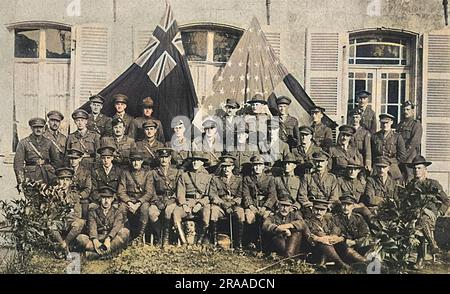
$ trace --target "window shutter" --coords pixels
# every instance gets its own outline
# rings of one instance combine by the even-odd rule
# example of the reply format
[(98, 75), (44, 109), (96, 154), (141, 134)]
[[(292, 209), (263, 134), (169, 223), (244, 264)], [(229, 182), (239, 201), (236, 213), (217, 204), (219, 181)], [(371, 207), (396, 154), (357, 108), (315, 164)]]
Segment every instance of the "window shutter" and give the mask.
[(75, 103), (74, 107), (77, 108), (84, 104), (89, 98), (91, 93), (95, 94), (101, 91), (109, 82), (110, 67), (111, 45), (110, 31), (105, 25), (91, 24), (86, 24), (75, 27), (75, 38), (76, 42), (75, 49)]
[(153, 32), (150, 28), (146, 27), (133, 27), (133, 62), (136, 60), (143, 51), (148, 43)]
[(281, 48), (282, 42), (281, 35), (279, 31), (280, 28), (275, 26), (265, 25), (261, 25), (261, 27), (265, 35), (267, 40), (271, 46), (274, 50), (277, 56), (281, 59)]
[(431, 32), (424, 34), (423, 45), (423, 93), (422, 114), (424, 127), (424, 133), (422, 145), (426, 158), (434, 162), (431, 169), (442, 171), (450, 171), (450, 30), (444, 30)]
[(343, 89), (343, 76), (345, 60), (344, 55), (344, 47), (348, 38), (347, 34), (343, 34), (331, 32), (307, 32), (305, 83), (305, 89), (316, 105), (326, 108), (326, 113), (333, 119), (339, 122), (341, 116), (345, 114), (345, 109), (342, 109), (341, 104), (345, 100), (342, 96), (344, 92)]

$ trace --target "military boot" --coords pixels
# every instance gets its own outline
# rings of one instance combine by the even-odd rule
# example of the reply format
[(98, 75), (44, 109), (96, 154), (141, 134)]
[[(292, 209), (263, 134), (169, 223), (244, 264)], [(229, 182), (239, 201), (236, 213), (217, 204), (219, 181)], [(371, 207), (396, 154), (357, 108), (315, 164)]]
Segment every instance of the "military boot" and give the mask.
[(169, 245), (170, 227), (171, 227), (170, 220), (165, 220), (163, 227), (162, 234), (162, 245)]
[(366, 261), (366, 259), (362, 256), (355, 250), (352, 248), (347, 248), (346, 252), (345, 250), (346, 258), (350, 263), (365, 263)]
[(199, 245), (203, 244), (206, 231), (206, 224), (202, 222), (199, 224), (198, 237), (197, 235), (197, 240), (196, 244)]
[(140, 223), (138, 228), (138, 232), (137, 236), (134, 241), (133, 240), (134, 245), (145, 245), (145, 230), (146, 224), (142, 223)]
[(244, 228), (244, 224), (242, 223), (237, 223), (237, 228), (235, 236), (235, 249), (240, 250), (242, 250), (243, 246), (242, 245), (242, 241)]
[(330, 245), (319, 245), (324, 257), (325, 257), (326, 260), (334, 262), (338, 268), (343, 269), (350, 269), (351, 267), (344, 262), (339, 256), (336, 251), (334, 247)]
[(439, 253), (440, 250), (438, 246), (436, 241), (435, 241), (433, 232), (431, 229), (430, 225), (427, 223), (423, 225), (423, 230), (424, 236), (430, 248), (430, 254), (435, 255), (433, 254)]
[(214, 246), (218, 245), (217, 244), (217, 222), (211, 222), (210, 225), (210, 232), (211, 244)]

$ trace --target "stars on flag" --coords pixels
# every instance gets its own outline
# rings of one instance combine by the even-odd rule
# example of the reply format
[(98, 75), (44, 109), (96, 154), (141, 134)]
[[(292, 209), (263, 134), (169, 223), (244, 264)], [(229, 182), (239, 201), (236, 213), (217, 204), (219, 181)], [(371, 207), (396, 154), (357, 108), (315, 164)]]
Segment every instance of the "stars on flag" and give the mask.
[(244, 81), (245, 77), (246, 76), (242, 75), (240, 77), (240, 81)]
[(219, 81), (223, 81), (223, 75), (220, 75), (217, 80)]
[(232, 67), (233, 63), (230, 61), (228, 61), (227, 64), (228, 67)]
[(241, 63), (240, 61), (238, 64), (239, 67), (242, 67), (243, 65), (242, 61)]
[(231, 82), (233, 82), (235, 79), (233, 75), (230, 75), (229, 80)]

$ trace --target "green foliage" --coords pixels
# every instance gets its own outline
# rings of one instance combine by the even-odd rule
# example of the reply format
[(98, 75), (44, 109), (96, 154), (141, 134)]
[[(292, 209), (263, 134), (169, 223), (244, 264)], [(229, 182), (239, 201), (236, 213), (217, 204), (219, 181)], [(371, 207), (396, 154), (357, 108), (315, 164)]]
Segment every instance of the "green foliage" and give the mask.
[(388, 268), (401, 271), (407, 268), (412, 253), (418, 248), (420, 242), (420, 238), (423, 237), (420, 226), (420, 219), (424, 214), (425, 209), (436, 206), (440, 203), (435, 194), (424, 193), (416, 188), (408, 187), (399, 187), (398, 197), (385, 199), (378, 208), (378, 214), (376, 219), (380, 229), (375, 230), (374, 240), (375, 240), (374, 250), (379, 253), (384, 263)]
[(10, 228), (10, 234), (4, 235), (15, 247), (18, 252), (22, 254), (20, 259), (31, 256), (32, 252), (36, 250), (50, 250), (52, 243), (49, 237), (50, 227), (59, 227), (63, 224), (66, 217), (72, 208), (71, 204), (64, 198), (59, 187), (49, 186), (38, 182), (28, 181), (22, 184), (24, 197), (20, 199), (9, 201), (11, 202), (0, 201), (0, 210), (4, 216)]

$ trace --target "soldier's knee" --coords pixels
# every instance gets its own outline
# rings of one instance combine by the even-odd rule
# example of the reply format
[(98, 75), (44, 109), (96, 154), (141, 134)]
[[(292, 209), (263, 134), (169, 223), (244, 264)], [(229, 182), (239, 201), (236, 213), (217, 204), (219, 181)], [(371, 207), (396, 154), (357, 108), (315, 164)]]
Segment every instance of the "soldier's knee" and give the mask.
[(76, 229), (81, 231), (84, 227), (86, 222), (84, 219), (78, 219), (74, 220), (71, 226), (72, 226), (72, 228)]
[(90, 238), (87, 235), (81, 234), (77, 236), (76, 240), (79, 246), (84, 249), (88, 246), (89, 242), (91, 242)]
[(243, 208), (239, 207), (237, 207), (234, 212), (234, 215), (237, 221), (237, 222), (242, 223), (246, 222), (245, 221), (245, 213)]
[(173, 204), (168, 205), (165, 209), (164, 213), (167, 220), (171, 219), (172, 215), (174, 211), (177, 206), (174, 202)]
[(173, 212), (172, 215), (174, 222), (177, 222), (181, 221), (183, 214), (183, 208), (181, 207), (176, 207)]
[(149, 217), (151, 222), (156, 222), (158, 219), (160, 215), (160, 211), (156, 205), (151, 205), (149, 208)]
[(212, 206), (211, 208), (211, 212), (210, 217), (211, 221), (215, 222), (218, 221), (220, 213), (220, 210), (218, 206)]
[(125, 241), (129, 239), (130, 233), (129, 229), (125, 228), (122, 228), (117, 234), (117, 236), (121, 238), (121, 239)]
[(249, 209), (246, 209), (245, 211), (245, 215), (246, 223), (249, 224), (253, 224), (255, 221), (255, 217), (256, 219), (254, 212)]

